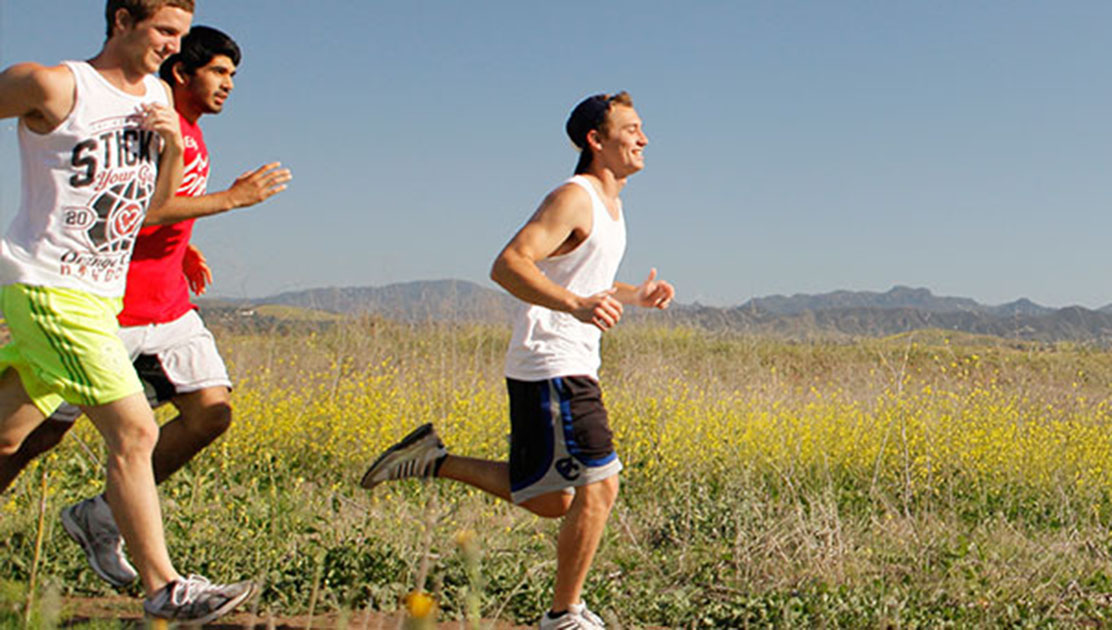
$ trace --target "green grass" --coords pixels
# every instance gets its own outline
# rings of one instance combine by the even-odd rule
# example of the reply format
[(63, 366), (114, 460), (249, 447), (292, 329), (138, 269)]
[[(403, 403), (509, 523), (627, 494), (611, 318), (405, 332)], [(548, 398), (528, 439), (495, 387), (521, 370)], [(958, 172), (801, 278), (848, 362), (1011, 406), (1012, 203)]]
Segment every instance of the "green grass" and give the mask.
[[(627, 468), (620, 497), (586, 587), (587, 601), (623, 626), (829, 628), (1067, 628), (1112, 626), (1112, 501), (1106, 485), (1039, 484), (1008, 472), (969, 469), (941, 472), (928, 484), (904, 476), (914, 454), (895, 448), (873, 468), (826, 460), (828, 443), (812, 446), (818, 459), (728, 455), (744, 429), (728, 422), (767, 411), (789, 432), (792, 422), (826, 408), (832, 391), (869, 414), (885, 390), (889, 401), (930, 405), (905, 412), (932, 422), (957, 409), (988, 425), (999, 420), (975, 405), (987, 390), (1005, 401), (1027, 401), (1022, 422), (1074, 421), (1106, 428), (1112, 354), (1084, 347), (1016, 345), (935, 333), (853, 343), (798, 343), (636, 325), (606, 335), (602, 381)], [(242, 382), (236, 392), (237, 420), (228, 436), (161, 488), (170, 548), (184, 570), (219, 578), (256, 578), (265, 585), (259, 612), (304, 615), (313, 600), (317, 610), (393, 609), (414, 586), (426, 553), (430, 559), (429, 584), (447, 618), (457, 618), (475, 600), (483, 615), (531, 623), (545, 610), (551, 593), (557, 525), (450, 483), (402, 482), (369, 496), (355, 482), (387, 433), (336, 437), (344, 426), (411, 426), (430, 419), (445, 423), (455, 448), (467, 454), (498, 456), (506, 428), (500, 363), (508, 330), (479, 326), (408, 326), (365, 320), (323, 331), (263, 336), (219, 334), (222, 348)], [(65, 504), (99, 490), (99, 441), (86, 425), (49, 457), (32, 466), (0, 503), (0, 624), (21, 623), (34, 542), (41, 473), (48, 474), (47, 525), (40, 569), (44, 593), (96, 596), (115, 592), (95, 577), (53, 517)], [(626, 430), (652, 414), (702, 430), (684, 465), (662, 472), (647, 465), (654, 451)], [(240, 441), (255, 425), (285, 437), (250, 454)], [(461, 532), (473, 532), (473, 557), (456, 543)]]

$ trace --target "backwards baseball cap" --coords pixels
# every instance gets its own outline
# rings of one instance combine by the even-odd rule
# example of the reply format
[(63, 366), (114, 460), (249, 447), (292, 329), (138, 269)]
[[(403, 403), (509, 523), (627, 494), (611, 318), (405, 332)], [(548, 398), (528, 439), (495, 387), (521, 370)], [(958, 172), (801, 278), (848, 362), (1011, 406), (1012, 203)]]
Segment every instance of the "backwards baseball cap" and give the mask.
[(585, 99), (574, 108), (569, 117), (566, 124), (566, 131), (573, 144), (581, 151), (587, 147), (587, 136), (590, 130), (599, 129), (605, 120), (613, 102), (623, 97), (629, 98), (627, 93), (623, 91), (613, 94), (596, 94)]

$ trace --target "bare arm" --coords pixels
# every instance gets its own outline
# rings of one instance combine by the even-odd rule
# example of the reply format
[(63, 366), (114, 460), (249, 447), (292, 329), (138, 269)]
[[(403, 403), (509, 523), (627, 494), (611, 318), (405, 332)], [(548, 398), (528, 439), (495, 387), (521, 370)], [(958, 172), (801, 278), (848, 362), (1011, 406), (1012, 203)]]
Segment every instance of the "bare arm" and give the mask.
[(622, 311), (622, 304), (613, 297), (614, 288), (591, 296), (579, 296), (551, 281), (536, 266), (537, 261), (569, 251), (579, 244), (590, 232), (592, 219), (591, 201), (587, 193), (573, 183), (559, 188), (548, 196), (531, 218), (511, 240), (495, 260), (491, 272), (491, 278), (514, 296), (527, 302), (555, 310), (570, 313), (579, 320), (607, 330), (619, 321)]
[(187, 244), (182, 261), (182, 269), (190, 288), (194, 294), (199, 296), (205, 293), (207, 286), (211, 284), (213, 280), (212, 272), (202, 252), (194, 244)]
[[(142, 108), (143, 115), (142, 128), (157, 132), (163, 140), (163, 145), (159, 163), (156, 187), (148, 205), (147, 215), (158, 212), (168, 202), (173, 199), (181, 183), (183, 172), (184, 141), (181, 134), (179, 118), (173, 108), (157, 104), (144, 104)], [(165, 82), (161, 82), (172, 105), (173, 97), (169, 87)]]
[(199, 196), (176, 196), (147, 214), (145, 224), (150, 225), (174, 223), (188, 219), (202, 217), (229, 211), (238, 208), (253, 206), (286, 189), (292, 175), (289, 169), (281, 168), (280, 162), (273, 162), (243, 174), (225, 191)]
[(619, 282), (615, 283), (615, 298), (624, 304), (648, 308), (667, 309), (675, 295), (674, 287), (668, 282), (656, 279), (657, 270), (653, 268), (644, 282), (637, 286)]
[(36, 133), (48, 133), (56, 127), (68, 116), (74, 105), (75, 80), (69, 69), (64, 66), (45, 67), (34, 63), (21, 63), (10, 67), (0, 74), (0, 118), (20, 117)]

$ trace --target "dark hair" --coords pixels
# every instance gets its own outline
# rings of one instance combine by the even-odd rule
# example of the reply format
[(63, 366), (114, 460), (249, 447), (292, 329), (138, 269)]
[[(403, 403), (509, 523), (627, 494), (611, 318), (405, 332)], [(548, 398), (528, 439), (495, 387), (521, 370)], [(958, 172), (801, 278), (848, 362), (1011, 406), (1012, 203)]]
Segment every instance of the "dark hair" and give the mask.
[(579, 150), (580, 154), (574, 173), (581, 174), (589, 170), (593, 156), (587, 141), (587, 136), (591, 130), (596, 130), (605, 135), (609, 130), (609, 113), (614, 103), (632, 108), (633, 102), (628, 92), (622, 91), (614, 94), (597, 94), (589, 97), (580, 102), (573, 110), (567, 121), (565, 128), (570, 139)]
[(105, 14), (107, 25), (107, 35), (109, 39), (113, 35), (116, 15), (121, 8), (128, 12), (134, 24), (147, 19), (164, 6), (170, 6), (182, 9), (190, 13), (194, 13), (194, 0), (107, 0)]
[(184, 73), (191, 75), (209, 63), (217, 56), (227, 56), (235, 65), (239, 65), (241, 58), (240, 48), (230, 36), (215, 28), (204, 26), (193, 26), (188, 34), (182, 38), (180, 52), (176, 53), (165, 60), (160, 67), (159, 73), (161, 78), (171, 85), (174, 85), (173, 68), (180, 63)]

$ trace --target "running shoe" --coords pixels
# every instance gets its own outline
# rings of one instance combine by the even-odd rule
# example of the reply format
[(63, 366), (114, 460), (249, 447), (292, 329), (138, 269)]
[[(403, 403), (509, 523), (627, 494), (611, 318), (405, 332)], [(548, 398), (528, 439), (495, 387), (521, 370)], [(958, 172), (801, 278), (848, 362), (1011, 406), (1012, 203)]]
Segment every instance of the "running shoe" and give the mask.
[(433, 476), (439, 467), (440, 463), (447, 454), (446, 448), (435, 432), (432, 424), (425, 424), (416, 429), (381, 454), (363, 475), (360, 485), (370, 490), (384, 481), (418, 477), (425, 478)]
[(61, 519), (63, 527), (69, 536), (82, 547), (89, 563), (97, 575), (114, 586), (121, 587), (133, 582), (138, 576), (137, 572), (129, 562), (124, 552), (124, 543), (104, 496), (100, 495), (93, 498), (84, 500), (62, 510)]
[(202, 576), (190, 575), (191, 576), (168, 583), (144, 601), (143, 608), (149, 617), (200, 624), (211, 622), (229, 612), (249, 598), (256, 591), (253, 582), (247, 581), (230, 584), (214, 584)]
[(552, 617), (548, 612), (542, 616), (539, 626), (540, 630), (605, 630), (605, 624), (599, 616), (587, 608), (585, 602), (570, 606), (566, 612), (557, 617)]

